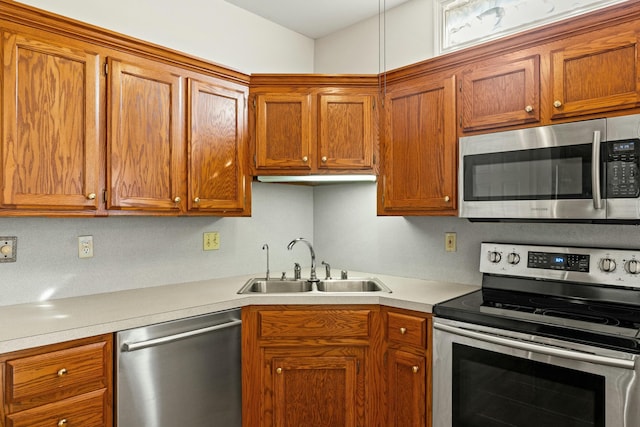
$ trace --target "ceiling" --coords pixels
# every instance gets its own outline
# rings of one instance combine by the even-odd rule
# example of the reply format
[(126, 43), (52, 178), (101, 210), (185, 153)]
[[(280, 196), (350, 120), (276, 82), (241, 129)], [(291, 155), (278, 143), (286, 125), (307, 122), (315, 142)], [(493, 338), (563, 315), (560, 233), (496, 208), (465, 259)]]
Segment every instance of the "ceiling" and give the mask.
[(379, 14), (385, 6), (387, 11), (409, 0), (276, 0), (227, 0), (225, 1), (313, 39), (317, 39)]

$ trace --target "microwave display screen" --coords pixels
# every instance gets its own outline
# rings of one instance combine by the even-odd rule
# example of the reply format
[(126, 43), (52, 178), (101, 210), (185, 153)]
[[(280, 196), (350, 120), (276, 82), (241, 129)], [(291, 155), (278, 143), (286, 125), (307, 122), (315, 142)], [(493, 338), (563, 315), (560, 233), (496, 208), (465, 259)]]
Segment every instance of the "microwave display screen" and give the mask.
[(635, 143), (632, 141), (629, 141), (625, 142), (613, 143), (613, 151), (614, 153), (630, 151), (635, 151)]

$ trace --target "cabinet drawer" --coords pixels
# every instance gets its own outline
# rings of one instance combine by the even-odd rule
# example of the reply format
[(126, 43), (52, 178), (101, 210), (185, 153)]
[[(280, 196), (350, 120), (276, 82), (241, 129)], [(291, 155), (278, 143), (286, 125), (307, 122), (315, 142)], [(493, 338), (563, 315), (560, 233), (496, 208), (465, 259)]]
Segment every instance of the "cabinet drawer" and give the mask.
[(259, 314), (260, 338), (291, 338), (295, 337), (310, 338), (351, 338), (360, 337), (365, 338), (370, 335), (370, 318), (371, 310), (366, 309), (356, 310), (303, 310), (289, 309), (285, 310), (261, 311)]
[(7, 427), (53, 427), (57, 426), (66, 427), (102, 427), (106, 425), (105, 412), (106, 414), (106, 390), (102, 389), (71, 398), (58, 402), (38, 407), (7, 416)]
[(393, 342), (426, 348), (427, 344), (427, 319), (398, 313), (389, 312), (387, 329), (388, 339)]
[(35, 401), (40, 404), (77, 394), (102, 388), (107, 387), (107, 354), (105, 350), (105, 341), (61, 350), (7, 361), (6, 366), (8, 403), (15, 403), (28, 400)]

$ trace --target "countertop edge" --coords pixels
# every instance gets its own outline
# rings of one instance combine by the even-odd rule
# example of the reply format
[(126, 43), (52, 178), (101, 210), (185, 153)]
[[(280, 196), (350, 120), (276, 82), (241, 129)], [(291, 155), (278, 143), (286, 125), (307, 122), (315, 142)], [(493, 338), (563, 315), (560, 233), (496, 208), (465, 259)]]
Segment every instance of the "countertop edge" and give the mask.
[(378, 277), (391, 289), (393, 293), (305, 294), (250, 294), (240, 295), (236, 292), (248, 279), (260, 275), (248, 275), (129, 290), (0, 307), (0, 324), (12, 325), (0, 331), (0, 354), (129, 329), (252, 305), (284, 304), (289, 305), (308, 304), (375, 304), (430, 313), (436, 303), (476, 290), (478, 286), (473, 285), (355, 272), (360, 277)]

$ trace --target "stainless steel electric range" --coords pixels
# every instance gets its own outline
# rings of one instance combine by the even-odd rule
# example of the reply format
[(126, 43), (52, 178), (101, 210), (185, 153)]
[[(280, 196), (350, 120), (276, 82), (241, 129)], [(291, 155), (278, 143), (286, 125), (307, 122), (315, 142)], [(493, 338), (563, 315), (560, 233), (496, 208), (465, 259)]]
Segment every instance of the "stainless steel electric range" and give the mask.
[(640, 365), (637, 361), (640, 356), (640, 250), (547, 246), (495, 243), (482, 243), (479, 269), (483, 274), (481, 290), (436, 305), (434, 312), (434, 368), (433, 427), (553, 426), (640, 427)]

